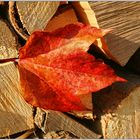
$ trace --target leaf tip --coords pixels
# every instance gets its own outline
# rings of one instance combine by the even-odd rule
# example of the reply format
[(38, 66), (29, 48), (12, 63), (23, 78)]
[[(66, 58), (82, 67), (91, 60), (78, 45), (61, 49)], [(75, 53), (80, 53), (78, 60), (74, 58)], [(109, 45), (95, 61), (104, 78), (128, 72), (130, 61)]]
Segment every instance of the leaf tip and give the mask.
[(117, 79), (118, 82), (129, 82), (127, 80), (123, 78), (118, 76)]
[(101, 29), (102, 34), (103, 36), (113, 31), (113, 28), (110, 28), (106, 29)]

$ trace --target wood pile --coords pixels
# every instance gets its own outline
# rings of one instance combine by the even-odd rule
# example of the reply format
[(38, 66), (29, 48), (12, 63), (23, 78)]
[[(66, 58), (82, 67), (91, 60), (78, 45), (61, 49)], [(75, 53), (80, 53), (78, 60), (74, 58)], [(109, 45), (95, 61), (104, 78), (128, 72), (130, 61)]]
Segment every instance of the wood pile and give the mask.
[[(0, 138), (140, 138), (140, 58), (140, 27), (139, 13), (140, 7), (140, 2), (61, 2), (0, 2), (0, 115)], [(96, 27), (107, 28), (113, 27), (115, 29), (105, 37), (105, 41), (103, 38), (96, 41), (93, 48), (90, 53), (94, 54), (96, 57), (101, 58), (115, 70), (118, 75), (123, 77), (129, 81), (125, 83), (116, 83), (89, 96), (84, 97), (88, 107), (93, 108), (93, 112), (76, 112), (78, 111), (63, 113), (50, 110), (44, 110), (40, 108), (36, 108), (26, 103), (21, 94), (21, 90), (19, 82), (19, 75), (17, 65), (13, 62), (6, 62), (5, 59), (14, 58), (18, 58), (18, 51), (25, 43), (31, 33), (36, 30), (41, 30), (52, 31), (60, 27), (63, 27), (68, 24), (77, 22), (79, 21)], [(102, 49), (102, 46), (107, 44), (109, 48)], [(97, 49), (96, 44), (100, 47)]]

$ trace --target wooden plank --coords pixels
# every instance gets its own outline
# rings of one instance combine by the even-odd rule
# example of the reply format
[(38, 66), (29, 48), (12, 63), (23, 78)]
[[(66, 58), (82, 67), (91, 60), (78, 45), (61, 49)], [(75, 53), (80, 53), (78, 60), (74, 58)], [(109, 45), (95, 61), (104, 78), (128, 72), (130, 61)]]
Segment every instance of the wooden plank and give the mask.
[(102, 90), (101, 91), (94, 94), (94, 100), (96, 111), (97, 119), (95, 122), (95, 127), (102, 133), (104, 138), (131, 138), (140, 138), (140, 101), (139, 103), (140, 95), (140, 76), (135, 75), (121, 71), (122, 74), (123, 72), (123, 77), (124, 77), (129, 81), (125, 83), (116, 83), (112, 86)]
[[(46, 112), (39, 110), (38, 109), (37, 114), (35, 117), (35, 122), (45, 133), (53, 131), (58, 131), (62, 130), (67, 131), (80, 138), (99, 138), (102, 136), (95, 134), (95, 133), (84, 126), (76, 121), (72, 119), (66, 115), (60, 112), (54, 111), (44, 111)], [(45, 117), (42, 117), (43, 116)]]
[(27, 104), (21, 96), (21, 90), (20, 92), (19, 82), (18, 71), (14, 63), (10, 62), (11, 63), (0, 64), (0, 105), (0, 137), (8, 136), (9, 135), (26, 130), (30, 129), (34, 127), (33, 118), (33, 111), (31, 106)]
[(120, 63), (123, 66), (127, 63), (129, 59), (135, 52), (138, 49), (140, 41), (140, 19), (139, 21), (140, 15), (140, 3), (138, 2), (90, 2), (90, 4), (92, 8), (95, 12), (98, 22), (101, 28), (114, 28), (114, 30), (109, 34), (105, 37), (107, 42), (107, 44), (111, 53)]

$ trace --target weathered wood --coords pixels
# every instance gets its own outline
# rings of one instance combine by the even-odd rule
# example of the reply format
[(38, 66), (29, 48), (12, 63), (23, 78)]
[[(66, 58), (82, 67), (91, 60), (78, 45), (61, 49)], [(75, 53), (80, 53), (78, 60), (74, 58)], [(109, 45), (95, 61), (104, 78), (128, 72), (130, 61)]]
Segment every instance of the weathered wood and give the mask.
[(9, 58), (14, 58), (18, 56), (18, 52), (17, 49), (19, 45), (18, 44), (17, 38), (16, 36), (10, 27), (8, 23), (4, 20), (0, 19), (0, 59)]
[[(10, 20), (12, 24), (15, 29), (19, 34), (20, 35), (25, 39), (27, 39), (29, 33), (30, 34), (36, 30), (43, 30), (48, 22), (52, 17), (56, 11), (59, 5), (59, 2), (27, 2), (23, 2), (19, 1), (21, 2), (10, 2), (9, 5), (9, 14)], [(17, 17), (18, 16), (20, 17)]]
[(35, 122), (37, 125), (38, 126), (46, 133), (52, 131), (58, 131), (62, 130), (67, 131), (71, 133), (80, 138), (99, 138), (102, 136), (95, 134), (95, 133), (84, 126), (76, 121), (72, 119), (66, 115), (60, 112), (54, 111), (44, 111), (46, 112), (39, 110), (38, 110), (35, 117)]
[(111, 34), (109, 34), (105, 37), (110, 51), (111, 51), (111, 53), (120, 63), (123, 66), (127, 63), (130, 57), (132, 56), (139, 46), (140, 42), (140, 3), (138, 2), (90, 2), (90, 4), (92, 8), (95, 12), (98, 22), (101, 28), (112, 28), (114, 29)]
[(10, 62), (11, 63), (0, 64), (0, 105), (0, 137), (8, 136), (9, 135), (26, 130), (30, 129), (34, 127), (33, 118), (33, 111), (31, 106), (27, 104), (21, 96), (21, 90), (20, 92), (19, 82), (18, 71), (14, 63)]
[(125, 72), (123, 75), (129, 81), (125, 83), (116, 83), (112, 86), (102, 90), (94, 95), (94, 102), (96, 105), (96, 115), (98, 116), (96, 121), (95, 122), (96, 125), (100, 132), (101, 133), (102, 133), (104, 138), (140, 138), (140, 101), (139, 103), (140, 97), (140, 76), (129, 74)]

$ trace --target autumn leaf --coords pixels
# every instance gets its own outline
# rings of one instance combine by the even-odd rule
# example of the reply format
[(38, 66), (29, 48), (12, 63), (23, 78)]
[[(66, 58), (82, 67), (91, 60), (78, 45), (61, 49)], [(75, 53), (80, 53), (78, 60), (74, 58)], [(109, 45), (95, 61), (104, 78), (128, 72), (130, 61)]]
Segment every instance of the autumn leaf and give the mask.
[(34, 106), (43, 108), (65, 112), (75, 110), (88, 110), (82, 103), (79, 96), (84, 94), (88, 94), (92, 92), (95, 92), (110, 85), (115, 82), (120, 81), (126, 81), (122, 78), (118, 77), (112, 69), (101, 60), (97, 59), (93, 56), (87, 53), (89, 47), (96, 39), (104, 36), (110, 30), (103, 30), (92, 27), (80, 23), (68, 25), (53, 32), (49, 32), (37, 31), (32, 34), (23, 48), (20, 50), (19, 55), (20, 55), (18, 65), (19, 63), (20, 79), (21, 85), (23, 92), (23, 96), (26, 101)]

